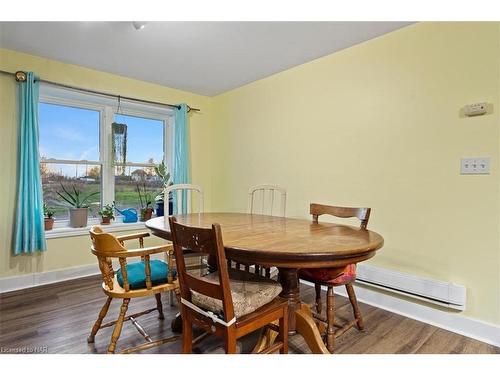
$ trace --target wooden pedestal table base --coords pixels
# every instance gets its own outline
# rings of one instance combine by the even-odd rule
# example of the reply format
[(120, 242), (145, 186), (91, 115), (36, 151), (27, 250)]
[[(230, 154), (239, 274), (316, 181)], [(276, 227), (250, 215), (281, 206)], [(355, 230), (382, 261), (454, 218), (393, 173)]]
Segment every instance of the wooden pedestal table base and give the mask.
[[(323, 341), (315, 321), (312, 317), (312, 313), (309, 306), (306, 304), (302, 303), (299, 308), (295, 313), (295, 330), (294, 334), (300, 334), (304, 339), (313, 354), (330, 354)], [(257, 343), (252, 352), (252, 353), (256, 353), (273, 344), (277, 334), (276, 332), (270, 329), (264, 329)]]
[[(289, 335), (293, 335), (297, 333), (302, 336), (313, 353), (318, 354), (330, 354), (323, 342), (319, 331), (315, 321), (313, 320), (312, 313), (308, 305), (300, 302), (300, 293), (297, 269), (291, 268), (279, 268), (279, 280), (283, 289), (280, 296), (289, 300)], [(252, 352), (257, 352), (273, 344), (273, 342), (277, 335), (275, 332), (269, 329), (265, 329)]]

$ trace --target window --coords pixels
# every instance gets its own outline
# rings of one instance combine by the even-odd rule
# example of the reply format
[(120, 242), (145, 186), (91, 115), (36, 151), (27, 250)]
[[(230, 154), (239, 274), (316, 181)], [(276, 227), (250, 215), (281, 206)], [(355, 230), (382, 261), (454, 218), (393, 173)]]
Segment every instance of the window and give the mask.
[(141, 190), (143, 206), (144, 204), (144, 188), (154, 207), (154, 197), (162, 191), (162, 183), (154, 172), (154, 166), (163, 161), (170, 167), (172, 147), (170, 147), (173, 116), (172, 110), (162, 107), (122, 101), (118, 109), (117, 100), (47, 85), (41, 85), (40, 90), (39, 118), (40, 138), (40, 166), (45, 202), (55, 210), (55, 218), (59, 226), (65, 226), (69, 215), (68, 206), (58, 194), (63, 188), (80, 190), (83, 195), (99, 192), (90, 203), (89, 218), (98, 220), (98, 211), (102, 205), (114, 202), (118, 208), (134, 208), (140, 211), (141, 201), (137, 189)]
[[(96, 192), (101, 192), (101, 168), (99, 144), (100, 122), (100, 112), (95, 110), (45, 103), (39, 103), (39, 124), (40, 132), (39, 149), (41, 162), (40, 167), (45, 202), (53, 208), (56, 220), (68, 219), (67, 203), (57, 194), (64, 187), (68, 189), (74, 188), (80, 190), (84, 196)], [(91, 202), (91, 213), (95, 213), (101, 201), (97, 198)]]
[(164, 137), (165, 127), (163, 121), (141, 117), (119, 114), (115, 114), (115, 122), (119, 124), (126, 124), (127, 128), (126, 140), (127, 144), (127, 160), (125, 164), (119, 162), (119, 160), (115, 160), (115, 202), (117, 206), (125, 208), (132, 207), (139, 211), (141, 207), (140, 197), (137, 191), (138, 186), (144, 196), (142, 200), (151, 200), (154, 206), (154, 198), (161, 192), (163, 185), (161, 180), (156, 176), (154, 166), (161, 162), (164, 157)]

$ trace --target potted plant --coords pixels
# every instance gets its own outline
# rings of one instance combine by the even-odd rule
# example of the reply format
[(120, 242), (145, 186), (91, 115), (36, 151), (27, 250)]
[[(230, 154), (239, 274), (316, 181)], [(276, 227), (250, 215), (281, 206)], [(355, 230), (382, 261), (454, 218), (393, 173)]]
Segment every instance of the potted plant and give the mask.
[(44, 219), (44, 225), (45, 231), (52, 230), (53, 228), (54, 220), (53, 215), (54, 217), (54, 212), (44, 201), (43, 205)]
[(145, 183), (143, 185), (142, 191), (141, 188), (137, 183), (136, 187), (139, 197), (141, 207), (140, 212), (140, 221), (146, 221), (150, 219), (151, 219), (153, 212), (153, 207), (151, 206), (152, 202), (152, 196), (149, 192), (148, 194)]
[(88, 212), (91, 198), (99, 194), (99, 192), (94, 192), (89, 194), (85, 196), (82, 196), (82, 191), (73, 186), (73, 192), (69, 192), (61, 182), (62, 192), (57, 192), (58, 195), (66, 202), (70, 205), (69, 211), (70, 215), (70, 221), (69, 226), (75, 228), (86, 227), (88, 219)]
[[(165, 188), (174, 184), (170, 179), (170, 173), (166, 170), (168, 169), (163, 161), (156, 166), (155, 167), (155, 171), (156, 175), (160, 177), (163, 183), (163, 187)], [(160, 192), (155, 198), (156, 206), (156, 216), (164, 216), (164, 191)], [(171, 215), (173, 211), (173, 206), (172, 197), (169, 197), (169, 210), (168, 215)]]
[(102, 209), (98, 211), (98, 213), (101, 217), (101, 224), (106, 225), (108, 225), (112, 222), (110, 221), (115, 219), (114, 212), (115, 207), (114, 206), (114, 201), (112, 205), (106, 204)]

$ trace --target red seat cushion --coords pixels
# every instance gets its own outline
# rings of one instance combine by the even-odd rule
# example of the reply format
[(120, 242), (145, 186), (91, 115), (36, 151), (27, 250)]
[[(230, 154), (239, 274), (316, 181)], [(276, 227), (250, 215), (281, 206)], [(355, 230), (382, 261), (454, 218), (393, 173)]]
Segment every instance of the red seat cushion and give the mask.
[(350, 264), (342, 268), (329, 268), (307, 269), (303, 269), (299, 270), (299, 278), (315, 283), (317, 282), (330, 284), (335, 286), (338, 285), (344, 285), (354, 281), (356, 277), (356, 264)]

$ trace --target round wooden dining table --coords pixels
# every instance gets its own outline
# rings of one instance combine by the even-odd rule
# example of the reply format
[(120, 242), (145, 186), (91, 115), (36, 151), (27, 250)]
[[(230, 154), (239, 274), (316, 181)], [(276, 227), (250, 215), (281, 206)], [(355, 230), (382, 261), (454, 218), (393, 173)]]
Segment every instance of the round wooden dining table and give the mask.
[[(376, 251), (382, 247), (384, 241), (382, 236), (372, 231), (355, 227), (326, 222), (315, 223), (309, 220), (240, 213), (201, 213), (197, 214), (175, 215), (179, 223), (190, 226), (210, 228), (213, 223), (221, 224), (223, 240), (227, 258), (237, 262), (260, 265), (266, 267), (277, 267), (279, 271), (278, 279), (282, 286), (281, 297), (289, 300), (289, 325), (291, 333), (300, 333), (313, 353), (329, 353), (321, 338), (321, 336), (308, 305), (300, 301), (298, 270), (304, 268), (339, 267), (366, 260), (374, 256)], [(172, 240), (169, 225), (165, 217), (159, 217), (147, 221), (146, 225), (154, 235), (167, 240)], [(262, 341), (259, 345), (266, 345)]]

